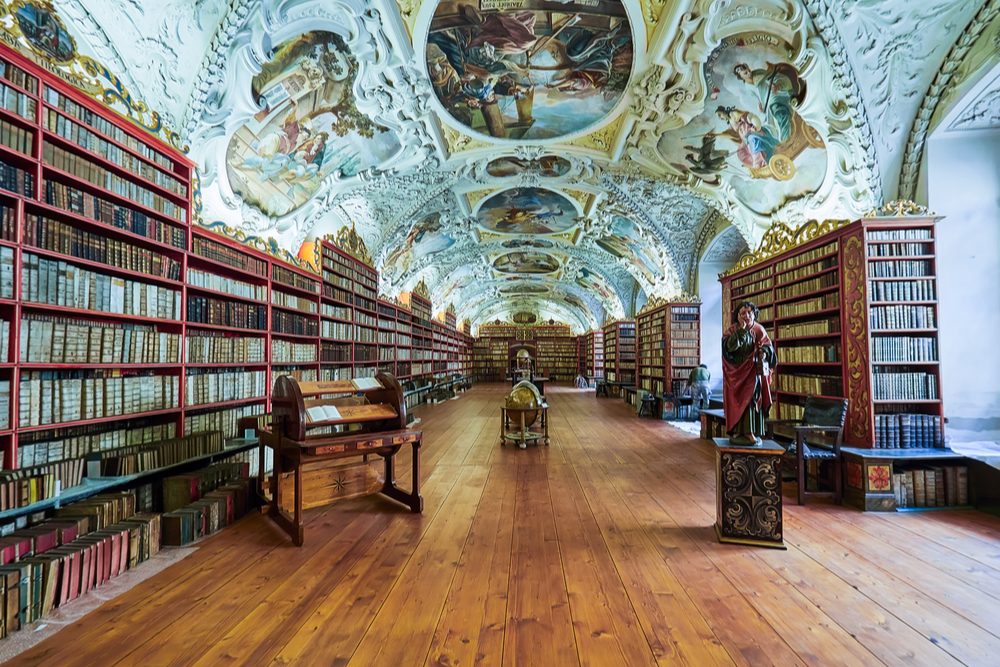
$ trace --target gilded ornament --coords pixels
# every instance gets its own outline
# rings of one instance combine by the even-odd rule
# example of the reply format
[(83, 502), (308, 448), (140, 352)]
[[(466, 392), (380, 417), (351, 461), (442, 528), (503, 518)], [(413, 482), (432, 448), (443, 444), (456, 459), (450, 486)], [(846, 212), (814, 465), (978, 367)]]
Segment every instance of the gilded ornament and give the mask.
[(624, 116), (619, 116), (619, 118), (605, 126), (586, 135), (569, 142), (570, 144), (584, 148), (590, 149), (609, 154), (611, 153), (624, 121)]
[(356, 231), (355, 227), (352, 223), (351, 227), (344, 226), (340, 229), (335, 238), (323, 237), (330, 240), (339, 248), (356, 259), (372, 267), (373, 262), (370, 254), (364, 241)]
[(413, 291), (416, 295), (428, 300), (430, 299), (430, 293), (428, 288), (423, 279), (421, 279), (414, 288)]
[(794, 229), (782, 222), (774, 222), (764, 235), (756, 251), (743, 255), (734, 267), (720, 274), (720, 278), (732, 275), (843, 227), (850, 223), (850, 219), (830, 219), (822, 221), (811, 220), (796, 229)]
[(117, 76), (101, 63), (87, 56), (78, 53), (75, 41), (66, 28), (50, 0), (16, 0), (0, 9), (0, 29), (4, 34), (4, 41), (48, 71), (58, 76), (75, 88), (96, 100), (133, 124), (185, 154), (190, 147), (182, 144), (180, 136), (162, 122), (161, 116), (142, 101), (134, 99)]
[(920, 217), (935, 216), (936, 214), (930, 211), (924, 206), (917, 204), (910, 200), (895, 200), (885, 204), (879, 208), (873, 209), (866, 213), (865, 218), (892, 217), (904, 217), (911, 216)]

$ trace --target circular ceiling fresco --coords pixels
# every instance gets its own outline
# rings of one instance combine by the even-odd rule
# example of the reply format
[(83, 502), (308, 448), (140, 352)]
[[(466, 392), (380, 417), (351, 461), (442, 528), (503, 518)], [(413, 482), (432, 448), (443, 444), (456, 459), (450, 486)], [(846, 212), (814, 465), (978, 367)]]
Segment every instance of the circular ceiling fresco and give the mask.
[(549, 190), (532, 187), (514, 188), (494, 194), (483, 202), (475, 216), (483, 227), (491, 231), (506, 234), (550, 234), (564, 232), (576, 224), (577, 210), (573, 202), (562, 194)]
[(469, 130), (492, 138), (516, 140), (552, 139), (579, 132), (597, 123), (612, 111), (625, 92), (633, 62), (633, 38), (627, 14), (620, 0), (574, 2), (570, 1), (469, 2), (465, 0), (441, 0), (431, 21), (425, 55), (427, 68), (437, 97), (452, 118)]

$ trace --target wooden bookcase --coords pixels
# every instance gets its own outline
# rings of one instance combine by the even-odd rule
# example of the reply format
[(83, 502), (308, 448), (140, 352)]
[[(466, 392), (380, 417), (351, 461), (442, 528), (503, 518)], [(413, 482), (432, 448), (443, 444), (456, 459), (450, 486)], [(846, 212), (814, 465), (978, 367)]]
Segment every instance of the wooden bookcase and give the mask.
[(603, 329), (604, 359), (604, 372), (607, 382), (621, 383), (626, 386), (634, 386), (636, 381), (636, 331), (635, 322), (630, 320), (610, 322)]
[[(0, 519), (17, 517), (52, 505), (58, 481), (63, 497), (78, 497), (84, 489), (101, 490), (101, 484), (81, 485), (87, 455), (209, 430), (235, 436), (238, 419), (268, 412), (270, 388), (280, 374), (307, 380), (374, 375), (380, 364), (391, 364), (398, 375), (409, 377), (411, 311), (377, 299), (377, 273), (330, 243), (322, 244), (322, 259), (330, 268), (322, 276), (192, 224), (192, 162), (179, 153), (6, 47), (0, 47), (0, 93), (0, 284), (0, 444), (4, 463), (0, 483), (17, 485), (19, 499), (0, 511)], [(432, 341), (428, 301), (415, 307), (422, 374), (431, 372)], [(442, 333), (441, 363), (461, 369), (460, 347), (470, 345), (471, 338), (449, 330)], [(380, 339), (383, 326), (400, 338)]]
[(583, 342), (584, 374), (589, 377), (600, 379), (604, 379), (604, 334), (603, 330), (591, 330), (582, 336)]
[(700, 362), (700, 305), (689, 303), (654, 303), (643, 310), (637, 318), (636, 335), (637, 359), (639, 381), (638, 388), (660, 395), (667, 393), (676, 395), (682, 392), (690, 373)]
[(537, 356), (536, 361), (536, 374), (550, 378), (555, 382), (567, 382), (573, 380), (577, 372), (577, 351), (576, 338), (571, 336), (543, 336), (535, 339)]
[(864, 219), (848, 223), (826, 222), (817, 233), (799, 232), (800, 244), (722, 277), (724, 329), (732, 323), (739, 302), (749, 298), (761, 308), (760, 320), (776, 344), (778, 360), (774, 385), (778, 417), (799, 418), (806, 396), (847, 397), (849, 402), (844, 441), (857, 448), (939, 448), (943, 446), (943, 413), (938, 355), (935, 242), (935, 217), (897, 217)]

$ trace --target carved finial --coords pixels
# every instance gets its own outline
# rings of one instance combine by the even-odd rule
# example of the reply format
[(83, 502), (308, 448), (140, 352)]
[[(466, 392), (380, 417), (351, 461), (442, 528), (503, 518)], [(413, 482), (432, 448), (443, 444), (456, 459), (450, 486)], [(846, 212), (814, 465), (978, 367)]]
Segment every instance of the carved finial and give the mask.
[(426, 285), (423, 279), (421, 279), (414, 288), (413, 291), (414, 293), (423, 298), (429, 300), (430, 296), (429, 290)]
[(357, 233), (353, 221), (350, 228), (343, 226), (332, 241), (335, 245), (342, 250), (360, 261), (371, 266), (373, 262), (366, 245), (361, 236)]
[(870, 210), (865, 217), (869, 218), (882, 217), (930, 216), (936, 215), (924, 206), (917, 204), (910, 200), (894, 200), (885, 204), (880, 208)]

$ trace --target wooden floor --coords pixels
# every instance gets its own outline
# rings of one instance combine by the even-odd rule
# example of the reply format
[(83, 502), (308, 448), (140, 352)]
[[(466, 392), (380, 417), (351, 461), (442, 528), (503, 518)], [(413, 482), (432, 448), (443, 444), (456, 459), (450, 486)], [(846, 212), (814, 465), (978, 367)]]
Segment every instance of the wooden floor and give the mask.
[(498, 405), (505, 387), (481, 385), (458, 400), (422, 409), (425, 513), (419, 517), (374, 496), (311, 511), (304, 548), (295, 548), (261, 515), (253, 515), (203, 543), (197, 553), (119, 597), (15, 660), (24, 665), (407, 665), (650, 665), (655, 664), (1000, 665), (1000, 520), (971, 510), (891, 514), (864, 513), (819, 502), (799, 508), (786, 488), (785, 523), (786, 551), (718, 544), (714, 532), (714, 451), (709, 444), (659, 421), (635, 418), (622, 402), (571, 389), (551, 388), (552, 446), (522, 450), (497, 445)]

